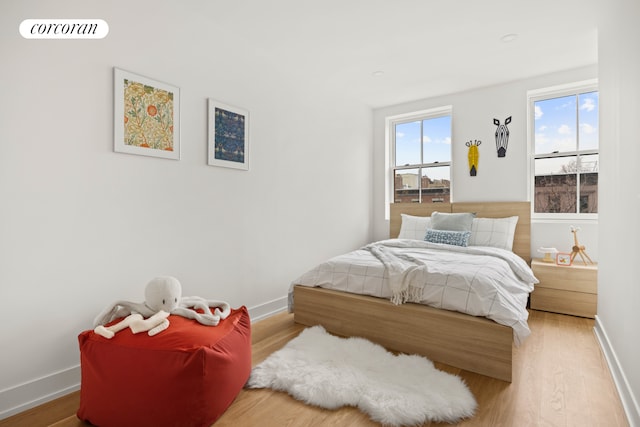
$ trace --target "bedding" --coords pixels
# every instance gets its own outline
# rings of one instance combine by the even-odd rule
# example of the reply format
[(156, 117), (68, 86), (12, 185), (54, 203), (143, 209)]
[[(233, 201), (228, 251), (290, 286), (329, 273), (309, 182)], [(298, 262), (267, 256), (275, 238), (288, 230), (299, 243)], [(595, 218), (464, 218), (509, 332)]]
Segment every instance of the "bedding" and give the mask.
[(484, 316), (496, 322), (513, 328), (515, 345), (519, 346), (530, 333), (527, 323), (528, 315), (526, 308), (527, 298), (537, 280), (524, 260), (512, 252), (501, 248), (486, 246), (458, 246), (411, 239), (389, 239), (373, 243), (320, 264), (293, 281), (291, 289), (296, 285), (318, 287), (390, 299), (394, 303), (414, 302), (438, 308), (456, 311), (476, 316)]
[(425, 235), (427, 229), (431, 228), (431, 218), (429, 217), (414, 216), (402, 213), (401, 216), (401, 227), (398, 238), (421, 240), (424, 239)]
[(475, 213), (442, 213), (435, 210), (431, 215), (431, 220), (432, 228), (438, 230), (461, 231), (471, 231), (472, 223), (475, 217)]
[(516, 226), (519, 218), (518, 216), (512, 216), (503, 218), (474, 218), (471, 227), (471, 236), (469, 242), (469, 246), (489, 246), (501, 248), (512, 251)]
[(471, 231), (456, 231), (440, 230), (428, 229), (425, 236), (424, 240), (433, 243), (441, 243), (460, 246), (468, 246), (468, 242), (471, 235)]

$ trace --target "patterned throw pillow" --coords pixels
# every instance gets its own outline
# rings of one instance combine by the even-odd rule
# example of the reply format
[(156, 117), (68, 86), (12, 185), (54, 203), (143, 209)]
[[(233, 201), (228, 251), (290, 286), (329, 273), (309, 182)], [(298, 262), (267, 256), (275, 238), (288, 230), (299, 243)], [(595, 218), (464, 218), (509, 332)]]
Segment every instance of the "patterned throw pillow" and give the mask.
[(446, 244), (467, 247), (469, 239), (471, 235), (471, 231), (456, 231), (440, 230), (428, 229), (425, 236), (424, 240), (428, 242)]

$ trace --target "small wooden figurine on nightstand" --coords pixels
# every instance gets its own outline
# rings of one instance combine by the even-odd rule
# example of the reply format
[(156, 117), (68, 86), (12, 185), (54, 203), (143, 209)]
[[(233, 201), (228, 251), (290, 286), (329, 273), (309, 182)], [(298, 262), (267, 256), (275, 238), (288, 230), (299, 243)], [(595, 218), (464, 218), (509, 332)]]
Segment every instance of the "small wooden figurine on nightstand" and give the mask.
[(544, 262), (553, 263), (555, 258), (558, 251), (556, 248), (548, 247), (540, 247), (537, 252), (544, 254), (544, 257), (540, 259)]
[(586, 257), (590, 264), (594, 264), (590, 257), (586, 254), (584, 245), (579, 245), (577, 236), (577, 232), (581, 228), (577, 228), (573, 226), (570, 227), (572, 233), (574, 234), (574, 245), (572, 248), (571, 256), (570, 258), (572, 263), (575, 258), (579, 254), (584, 264), (587, 265)]

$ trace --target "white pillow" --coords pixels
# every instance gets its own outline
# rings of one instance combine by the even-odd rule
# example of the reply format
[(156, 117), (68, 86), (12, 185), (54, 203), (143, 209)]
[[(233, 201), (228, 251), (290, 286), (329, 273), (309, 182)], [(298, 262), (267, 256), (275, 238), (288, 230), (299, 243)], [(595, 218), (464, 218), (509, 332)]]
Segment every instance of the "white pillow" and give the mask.
[(431, 227), (431, 217), (426, 217), (414, 216), (405, 214), (401, 214), (401, 228), (398, 237), (400, 239), (405, 239), (424, 240), (427, 229)]
[(502, 218), (474, 218), (472, 224), (471, 231), (472, 233), (468, 243), (469, 246), (486, 246), (502, 248), (508, 250), (512, 250), (516, 225), (519, 217), (517, 216)]

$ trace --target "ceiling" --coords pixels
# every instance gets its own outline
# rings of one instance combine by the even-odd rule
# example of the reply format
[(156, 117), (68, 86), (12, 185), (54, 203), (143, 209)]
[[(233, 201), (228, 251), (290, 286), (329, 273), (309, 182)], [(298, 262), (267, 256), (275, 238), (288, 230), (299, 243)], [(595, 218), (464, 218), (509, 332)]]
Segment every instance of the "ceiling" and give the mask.
[[(213, 31), (233, 43), (236, 55), (241, 55), (262, 73), (288, 84), (307, 85), (333, 91), (341, 96), (359, 99), (373, 108), (496, 84), (597, 63), (596, 0), (493, 0), (489, 1), (467, 0), (278, 0), (265, 1), (237, 0), (221, 2), (198, 2), (197, 6), (186, 6), (201, 16), (206, 15)], [(517, 35), (514, 41), (505, 42), (500, 38), (511, 33)]]

